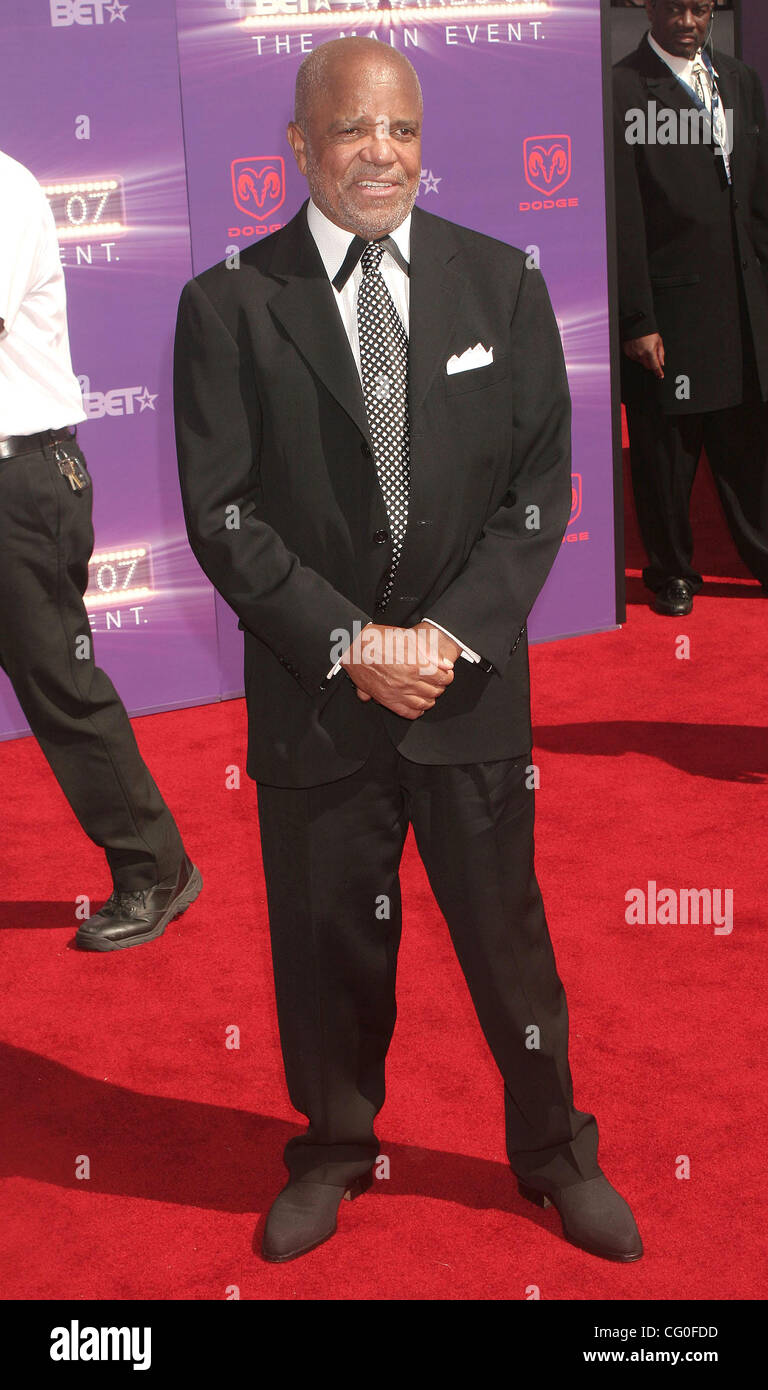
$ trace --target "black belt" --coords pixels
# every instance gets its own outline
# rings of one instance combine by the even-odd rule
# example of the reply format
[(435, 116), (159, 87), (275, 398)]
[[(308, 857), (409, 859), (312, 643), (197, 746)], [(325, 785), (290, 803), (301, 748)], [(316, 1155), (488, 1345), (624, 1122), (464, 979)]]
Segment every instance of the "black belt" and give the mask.
[(60, 441), (64, 440), (73, 441), (76, 437), (76, 427), (65, 427), (60, 429), (43, 431), (31, 435), (17, 436), (0, 441), (0, 460), (7, 460), (22, 455), (31, 453)]

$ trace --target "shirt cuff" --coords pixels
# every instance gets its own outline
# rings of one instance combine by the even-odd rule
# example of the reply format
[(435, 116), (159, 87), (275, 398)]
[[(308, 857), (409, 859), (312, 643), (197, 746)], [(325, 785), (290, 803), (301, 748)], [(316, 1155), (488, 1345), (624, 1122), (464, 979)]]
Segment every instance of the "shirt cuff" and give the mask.
[(470, 662), (477, 663), (481, 662), (481, 657), (471, 649), (467, 647), (453, 634), (433, 620), (427, 617), (423, 617), (422, 621), (427, 622), (439, 629), (460, 647), (462, 657)]

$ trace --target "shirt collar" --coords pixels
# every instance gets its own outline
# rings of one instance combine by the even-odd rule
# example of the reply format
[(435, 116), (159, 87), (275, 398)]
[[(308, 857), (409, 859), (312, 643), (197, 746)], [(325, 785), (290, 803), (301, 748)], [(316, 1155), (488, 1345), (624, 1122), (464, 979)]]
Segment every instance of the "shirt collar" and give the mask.
[[(687, 81), (690, 77), (696, 60), (701, 57), (702, 49), (698, 49), (693, 59), (688, 59), (669, 53), (659, 45), (649, 30), (647, 35), (649, 46), (667, 65), (675, 75)], [(712, 64), (712, 73), (717, 76), (717, 71)]]
[[(314, 203), (310, 197), (307, 208), (307, 219), (308, 225), (320, 253), (328, 278), (332, 280), (342, 265), (355, 234), (333, 223)], [(406, 261), (410, 263), (410, 238), (411, 212), (390, 235)]]

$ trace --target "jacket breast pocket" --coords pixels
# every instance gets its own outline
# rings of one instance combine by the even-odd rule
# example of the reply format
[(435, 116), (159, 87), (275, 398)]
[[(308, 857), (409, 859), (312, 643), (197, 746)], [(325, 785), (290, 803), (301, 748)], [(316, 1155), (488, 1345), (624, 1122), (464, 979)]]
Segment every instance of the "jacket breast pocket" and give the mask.
[(507, 356), (502, 356), (487, 365), (445, 375), (446, 391), (448, 395), (454, 395), (472, 391), (476, 391), (497, 383), (508, 375), (509, 365)]
[(701, 276), (695, 272), (686, 274), (663, 276), (651, 276), (651, 283), (653, 288), (661, 290), (694, 285), (700, 283)]

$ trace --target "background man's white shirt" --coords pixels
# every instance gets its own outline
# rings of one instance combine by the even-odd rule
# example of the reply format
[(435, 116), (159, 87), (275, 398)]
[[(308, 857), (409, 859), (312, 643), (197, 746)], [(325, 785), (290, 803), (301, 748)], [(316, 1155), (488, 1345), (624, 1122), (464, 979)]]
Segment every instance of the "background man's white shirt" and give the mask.
[(0, 336), (0, 439), (74, 425), (86, 419), (79, 384), (72, 369), (66, 314), (66, 290), (54, 220), (48, 201), (32, 172), (0, 150), (0, 318), (5, 324)]

